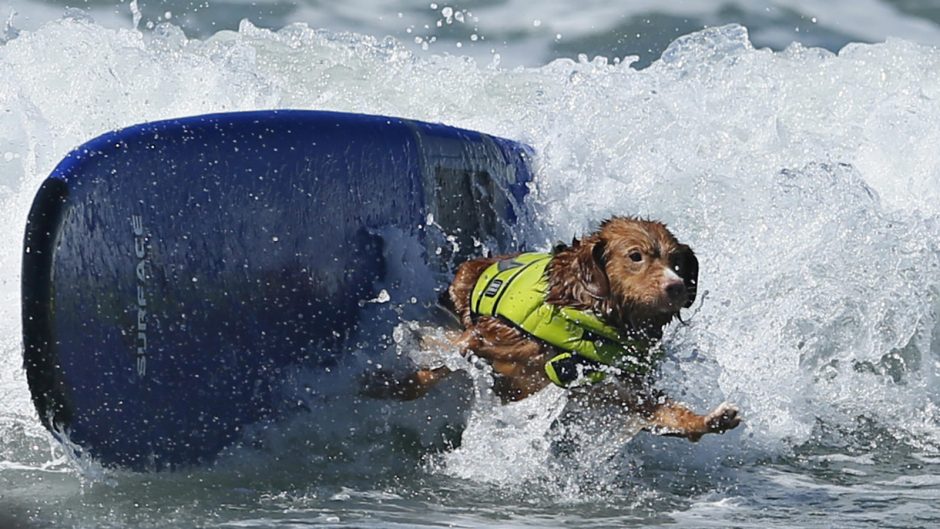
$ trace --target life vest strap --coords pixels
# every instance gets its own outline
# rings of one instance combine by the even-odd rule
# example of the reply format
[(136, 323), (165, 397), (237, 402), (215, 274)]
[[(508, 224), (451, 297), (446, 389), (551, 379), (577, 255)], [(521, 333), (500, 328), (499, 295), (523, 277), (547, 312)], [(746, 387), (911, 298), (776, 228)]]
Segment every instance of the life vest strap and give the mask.
[(545, 373), (553, 383), (560, 387), (567, 387), (576, 381), (583, 380), (589, 383), (598, 383), (606, 377), (605, 368), (602, 364), (587, 359), (579, 355), (567, 352), (556, 355), (545, 363)]

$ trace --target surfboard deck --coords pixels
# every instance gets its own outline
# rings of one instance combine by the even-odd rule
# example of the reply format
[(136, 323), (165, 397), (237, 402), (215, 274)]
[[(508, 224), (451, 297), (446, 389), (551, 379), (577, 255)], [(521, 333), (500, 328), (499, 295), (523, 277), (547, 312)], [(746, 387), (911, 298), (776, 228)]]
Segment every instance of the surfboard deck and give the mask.
[(36, 410), (47, 428), (105, 466), (155, 470), (205, 463), (234, 441), (245, 426), (286, 414), (276, 397), (279, 378), (290, 366), (329, 367), (342, 353), (339, 344), (356, 329), (362, 300), (374, 298), (386, 267), (376, 231), (390, 226), (423, 241), (428, 239), (427, 216), (470, 248), (473, 237), (510, 245), (531, 177), (528, 147), (508, 140), (447, 126), (387, 117), (312, 111), (267, 111), (209, 115), (142, 124), (99, 136), (70, 153), (40, 187), (29, 215), (24, 244), (22, 284), (24, 363)]

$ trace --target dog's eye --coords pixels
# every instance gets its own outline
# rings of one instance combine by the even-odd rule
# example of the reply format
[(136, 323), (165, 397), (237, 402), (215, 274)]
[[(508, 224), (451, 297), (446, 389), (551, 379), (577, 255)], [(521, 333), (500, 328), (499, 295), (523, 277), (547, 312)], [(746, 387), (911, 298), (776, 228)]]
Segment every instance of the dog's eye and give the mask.
[(644, 259), (643, 258), (642, 254), (638, 251), (633, 251), (629, 253), (629, 258), (634, 262), (640, 262)]

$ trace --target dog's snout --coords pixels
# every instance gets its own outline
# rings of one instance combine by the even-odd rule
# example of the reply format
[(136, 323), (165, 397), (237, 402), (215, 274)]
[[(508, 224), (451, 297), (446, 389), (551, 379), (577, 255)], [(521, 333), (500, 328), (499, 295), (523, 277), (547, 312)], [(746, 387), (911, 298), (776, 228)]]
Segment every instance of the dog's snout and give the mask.
[(664, 288), (666, 294), (671, 301), (676, 302), (683, 302), (686, 300), (687, 292), (684, 282), (680, 280), (674, 280), (667, 283)]

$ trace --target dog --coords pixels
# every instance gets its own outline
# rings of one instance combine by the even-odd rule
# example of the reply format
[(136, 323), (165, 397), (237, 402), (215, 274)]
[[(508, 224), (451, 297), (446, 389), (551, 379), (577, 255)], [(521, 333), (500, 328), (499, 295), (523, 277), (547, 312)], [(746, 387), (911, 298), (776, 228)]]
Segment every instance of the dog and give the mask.
[[(721, 433), (739, 426), (741, 419), (736, 405), (725, 403), (702, 416), (653, 389), (652, 380), (664, 327), (696, 300), (699, 261), (690, 247), (679, 242), (663, 223), (629, 217), (613, 217), (603, 222), (596, 231), (568, 245), (559, 245), (549, 253), (523, 253), (474, 259), (460, 264), (447, 291), (447, 300), (464, 328), (450, 340), (466, 355), (472, 354), (491, 364), (494, 377), (493, 391), (504, 403), (521, 400), (553, 384), (568, 388), (588, 402), (614, 404), (641, 419), (644, 429), (659, 435), (684, 437), (694, 442), (709, 433)], [(363, 393), (369, 396), (409, 400), (421, 397), (452, 372), (448, 367), (420, 369), (401, 379), (369, 384)]]

